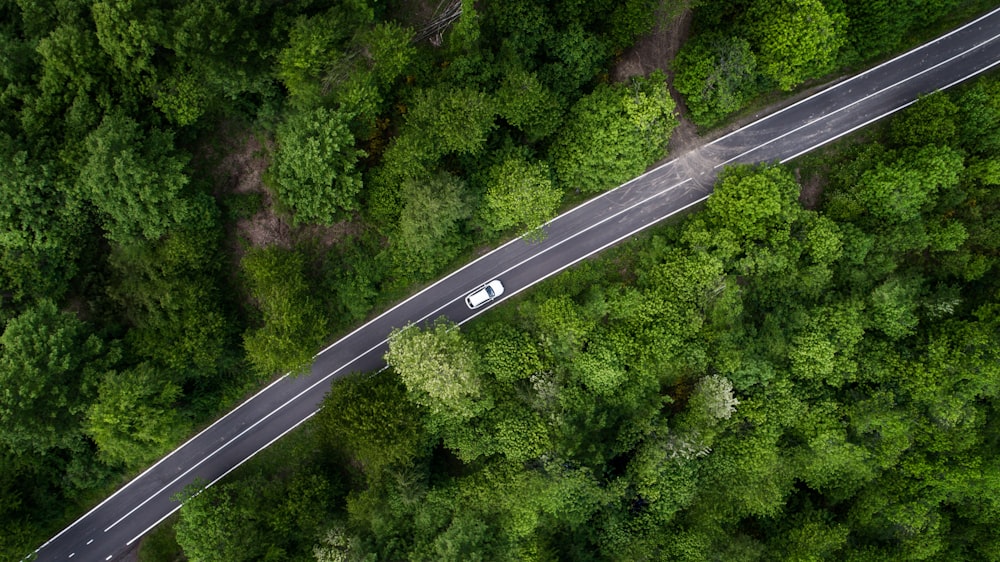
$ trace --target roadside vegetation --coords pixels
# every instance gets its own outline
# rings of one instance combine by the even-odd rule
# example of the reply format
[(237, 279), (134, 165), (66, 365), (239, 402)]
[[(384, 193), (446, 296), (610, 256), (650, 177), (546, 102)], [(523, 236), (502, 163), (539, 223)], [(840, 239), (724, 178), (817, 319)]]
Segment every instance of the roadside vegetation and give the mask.
[[(452, 2), (330, 2), (9, 0), (0, 3), (0, 498), (0, 559), (19, 559), (136, 472), (274, 375), (299, 371), (328, 339), (489, 245), (531, 231), (567, 203), (618, 185), (663, 157), (679, 118), (668, 85), (676, 87), (696, 124), (711, 125), (759, 95), (891, 52), (912, 32), (978, 6), (947, 0), (920, 3), (901, 20), (862, 2), (567, 1)], [(156, 550), (170, 556), (173, 535), (193, 560), (382, 558), (631, 557), (629, 543), (661, 553), (664, 527), (691, 534), (692, 553), (738, 528), (751, 542), (784, 499), (798, 497), (799, 467), (782, 472), (761, 504), (712, 519), (688, 511), (701, 487), (733, 476), (714, 462), (738, 426), (790, 444), (815, 438), (780, 421), (746, 421), (767, 393), (785, 392), (806, 413), (821, 388), (834, 416), (860, 376), (840, 365), (867, 363), (875, 342), (919, 368), (938, 329), (965, 343), (988, 324), (994, 267), (991, 185), (995, 185), (996, 86), (985, 82), (959, 97), (932, 97), (879, 144), (832, 164), (822, 209), (808, 212), (794, 204), (798, 185), (785, 168), (728, 171), (706, 212), (615, 257), (585, 264), (513, 307), (503, 307), (466, 334), (441, 325), (427, 333), (409, 330), (395, 338), (390, 372), (337, 384), (330, 401), (342, 401), (285, 446), (297, 466), (258, 463), (189, 502), (172, 532), (157, 533)], [(694, 33), (671, 68), (613, 81), (609, 77), (639, 36), (691, 9)], [(858, 324), (802, 356), (823, 384), (798, 388), (789, 363), (796, 334), (824, 334), (807, 324), (822, 304)], [(985, 466), (987, 389), (957, 381), (972, 405), (954, 398), (951, 385), (920, 400), (954, 400), (940, 415), (982, 438), (963, 450)], [(436, 379), (415, 343), (433, 349), (462, 385)], [(676, 463), (682, 483), (679, 495), (652, 491)], [(887, 407), (910, 407), (902, 395), (872, 394)], [(885, 460), (854, 492), (896, 469)], [(873, 423), (843, 442), (858, 446)], [(890, 37), (875, 47), (859, 43), (863, 37)]]

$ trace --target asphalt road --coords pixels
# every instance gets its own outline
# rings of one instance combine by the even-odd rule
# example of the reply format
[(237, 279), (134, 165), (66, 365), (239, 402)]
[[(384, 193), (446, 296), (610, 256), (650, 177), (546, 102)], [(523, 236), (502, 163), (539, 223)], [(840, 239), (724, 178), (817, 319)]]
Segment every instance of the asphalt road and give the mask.
[[(377, 370), (382, 367), (387, 337), (392, 329), (443, 315), (460, 324), (550, 276), (646, 228), (707, 199), (718, 168), (730, 163), (784, 162), (827, 143), (913, 103), (919, 95), (951, 86), (1000, 64), (1000, 8), (940, 38), (761, 119), (667, 163), (560, 216), (544, 226), (548, 236), (537, 244), (515, 239), (445, 277), (352, 332), (318, 354), (308, 376), (280, 378), (177, 449), (36, 550), (39, 560), (103, 561), (118, 558), (146, 533), (181, 506), (170, 498), (196, 478), (213, 483), (315, 414), (332, 380), (352, 372)], [(494, 278), (502, 278), (506, 293), (489, 306), (471, 312), (462, 301), (470, 290)]]

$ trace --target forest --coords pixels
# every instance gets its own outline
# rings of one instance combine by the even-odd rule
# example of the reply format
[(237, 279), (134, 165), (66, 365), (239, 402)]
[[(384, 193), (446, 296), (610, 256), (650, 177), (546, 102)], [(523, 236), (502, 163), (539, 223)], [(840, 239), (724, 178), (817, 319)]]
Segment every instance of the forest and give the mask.
[[(989, 7), (992, 2), (816, 0), (538, 0), (434, 2), (362, 0), (0, 0), (0, 426), (0, 559), (20, 559), (123, 482), (276, 375), (303, 370), (317, 349), (380, 309), (501, 240), (531, 232), (566, 206), (632, 178), (663, 157), (680, 117), (707, 130), (766, 100), (889, 55)], [(230, 480), (188, 500), (176, 522), (153, 535), (144, 551), (197, 560), (553, 559), (816, 558), (992, 558), (1000, 555), (992, 530), (992, 380), (996, 378), (996, 187), (1000, 182), (1000, 97), (996, 81), (983, 80), (956, 93), (926, 98), (874, 137), (798, 169), (773, 167), (728, 169), (705, 209), (603, 259), (587, 262), (460, 332), (444, 322), (395, 334), (385, 373), (352, 376), (334, 385), (323, 413), (305, 428)], [(630, 76), (620, 70), (644, 37), (687, 15), (691, 32), (674, 59)], [(798, 204), (801, 183), (822, 184), (822, 202)]]
[(334, 384), (319, 415), (291, 440), (184, 504), (176, 524), (153, 536), (165, 553), (175, 542), (191, 560), (679, 560), (993, 560), (1000, 556), (1000, 275), (1000, 78), (992, 76), (951, 94), (928, 95), (887, 124), (791, 166), (728, 167), (704, 209), (555, 277), (461, 329), (442, 319), (425, 327), (409, 326), (392, 334), (385, 372), (354, 375)]

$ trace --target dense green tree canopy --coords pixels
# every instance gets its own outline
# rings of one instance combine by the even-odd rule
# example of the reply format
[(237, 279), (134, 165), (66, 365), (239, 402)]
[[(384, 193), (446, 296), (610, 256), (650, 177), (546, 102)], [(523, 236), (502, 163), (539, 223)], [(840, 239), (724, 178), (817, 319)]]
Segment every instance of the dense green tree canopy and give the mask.
[(670, 133), (676, 125), (673, 102), (669, 95), (662, 74), (655, 74), (647, 79), (638, 79), (629, 87), (600, 85), (589, 95), (581, 99), (570, 109), (567, 126), (560, 132), (554, 143), (550, 155), (558, 178), (563, 187), (591, 193), (617, 185), (642, 172), (649, 163), (663, 156)]
[(327, 327), (329, 322), (318, 307), (318, 300), (311, 290), (305, 277), (305, 260), (302, 253), (274, 246), (253, 251), (243, 258), (243, 265), (253, 297), (259, 304), (263, 317), (263, 325), (245, 333), (244, 344), (250, 362), (260, 373), (269, 375), (278, 372), (300, 372), (308, 368), (315, 350), (328, 335)]
[(468, 420), (485, 406), (477, 356), (465, 343), (454, 325), (442, 320), (435, 323), (430, 331), (407, 328), (395, 331), (390, 339), (390, 348), (385, 360), (399, 375), (415, 402), (427, 408), (431, 416), (440, 419)]
[[(130, 471), (138, 470), (276, 373), (304, 368), (324, 341), (501, 238), (542, 224), (564, 200), (616, 186), (662, 157), (676, 122), (670, 80), (698, 125), (708, 127), (780, 90), (882, 57), (986, 6), (957, 0), (794, 0), (463, 1), (458, 19), (434, 28), (436, 13), (373, 0), (0, 1), (0, 426), (0, 559), (21, 559)], [(954, 94), (929, 95), (855, 148), (835, 148), (797, 170), (777, 166), (726, 171), (705, 210), (603, 260), (589, 261), (471, 322), (468, 331), (410, 328), (395, 366), (372, 379), (357, 377), (330, 395), (328, 409), (259, 463), (191, 500), (175, 533), (191, 559), (308, 560), (312, 555), (351, 559), (661, 560), (666, 559), (991, 559), (996, 557), (995, 399), (1000, 105), (996, 80), (983, 80)], [(673, 63), (652, 53), (689, 20), (690, 37)], [(796, 204), (799, 173), (815, 196), (808, 211)]]
[(740, 37), (729, 37), (717, 34), (704, 34), (696, 37), (686, 43), (673, 62), (677, 72), (673, 85), (683, 95), (693, 121), (699, 125), (708, 126), (743, 107), (756, 90), (757, 72), (757, 59), (748, 42)]
[(538, 228), (548, 220), (554, 217), (561, 199), (561, 194), (553, 185), (549, 168), (544, 163), (532, 164), (523, 157), (512, 153), (487, 171), (487, 189), (484, 199), (482, 218), (489, 228), (500, 231), (516, 228), (526, 230)]
[(151, 364), (144, 363), (123, 372), (113, 371), (106, 373), (98, 388), (98, 400), (88, 408), (85, 430), (95, 442), (102, 456), (111, 464), (137, 465), (151, 461), (164, 454), (181, 438), (186, 434), (189, 427), (175, 407), (182, 394), (182, 389), (175, 383), (162, 381), (167, 378)]
[(462, 180), (443, 171), (433, 176), (408, 179), (401, 187), (406, 203), (401, 212), (398, 222), (395, 255), (398, 265), (405, 274), (414, 278), (427, 277), (454, 258), (460, 248), (459, 227), (461, 221), (471, 216), (470, 203)]
[(757, 51), (761, 70), (783, 90), (788, 90), (810, 77), (819, 75), (832, 69), (837, 52), (843, 44), (847, 19), (842, 12), (829, 8), (820, 0), (755, 0), (746, 15), (746, 34), (753, 41)]
[(59, 311), (51, 300), (39, 300), (36, 305), (8, 322), (0, 338), (0, 374), (3, 390), (0, 394), (0, 415), (3, 421), (0, 440), (7, 449), (18, 454), (43, 454), (54, 448), (65, 448), (79, 434), (82, 410), (86, 407), (88, 395), (92, 392), (89, 365), (102, 351), (101, 340), (88, 332), (85, 324), (72, 314)]
[(159, 130), (143, 131), (139, 123), (119, 112), (107, 114), (101, 123), (86, 139), (87, 160), (77, 181), (77, 190), (100, 211), (107, 238), (119, 242), (126, 242), (135, 237), (155, 240), (172, 228), (182, 224), (192, 215), (191, 202), (183, 195), (190, 178), (184, 173), (187, 158), (175, 150), (171, 133)]
[(274, 158), (272, 173), (279, 200), (294, 212), (294, 219), (296, 223), (331, 224), (343, 216), (344, 212), (357, 209), (357, 196), (362, 186), (361, 177), (355, 166), (358, 158), (364, 156), (364, 152), (354, 147), (354, 138), (348, 127), (349, 116), (340, 112), (327, 110), (322, 108), (294, 113), (276, 129), (277, 147)]

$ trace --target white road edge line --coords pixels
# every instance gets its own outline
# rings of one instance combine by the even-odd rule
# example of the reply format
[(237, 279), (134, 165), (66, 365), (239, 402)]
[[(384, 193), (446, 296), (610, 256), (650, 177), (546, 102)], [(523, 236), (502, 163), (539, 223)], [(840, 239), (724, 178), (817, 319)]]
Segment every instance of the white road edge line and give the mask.
[(742, 157), (763, 147), (767, 146), (814, 124), (821, 122), (856, 105), (937, 68), (965, 55), (999, 38), (1000, 34), (998, 34), (962, 52), (899, 81), (867, 95), (847, 105), (841, 107), (829, 113), (825, 114), (769, 140), (745, 151), (721, 163), (713, 167), (718, 168)]
[(255, 398), (283, 380), (288, 375), (285, 375), (277, 379), (231, 410), (207, 427), (188, 439), (179, 446), (118, 489), (110, 496), (91, 509), (35, 550), (35, 554), (68, 531), (84, 519), (113, 499), (135, 482), (167, 460), (178, 451), (182, 449), (194, 440), (226, 419)]
[[(870, 124), (901, 110), (917, 102), (919, 100), (913, 100), (898, 107), (862, 123), (848, 130), (838, 134), (815, 145), (779, 161), (782, 164), (836, 140)], [(944, 86), (937, 91), (944, 90), (1000, 65), (1000, 59), (984, 67)]]
[[(283, 437), (317, 414), (321, 410), (316, 410), (276, 437), (255, 451), (245, 459), (233, 467), (228, 470), (218, 478), (207, 484), (204, 489), (206, 489), (210, 487), (234, 470), (255, 456), (261, 451), (269, 447), (275, 442)], [(131, 539), (126, 544), (126, 548), (157, 526), (180, 509), (184, 505), (180, 504), (175, 507), (165, 515)]]
[[(319, 385), (324, 383), (362, 357), (386, 343), (389, 339), (384, 339), (374, 346), (359, 354), (349, 361), (321, 378), (282, 404), (204, 457), (197, 463), (169, 482), (121, 517), (104, 530), (105, 533), (117, 525), (154, 498), (183, 478), (189, 473), (276, 413)], [(688, 178), (609, 216), (579, 231), (504, 271), (500, 275), (520, 266), (534, 258), (543, 254), (624, 213), (692, 180)], [(461, 299), (462, 295), (419, 319), (413, 323), (419, 323), (434, 315), (442, 309)]]
[(936, 44), (942, 40), (966, 29), (1000, 12), (1000, 6), (989, 12), (949, 32), (871, 68), (826, 88), (775, 112), (767, 115), (749, 124), (710, 142), (705, 146), (710, 146), (740, 131), (745, 130), (793, 108), (814, 98), (830, 92), (842, 86), (850, 83), (861, 77), (871, 73), (882, 67)]

